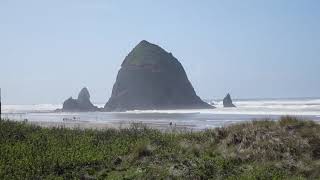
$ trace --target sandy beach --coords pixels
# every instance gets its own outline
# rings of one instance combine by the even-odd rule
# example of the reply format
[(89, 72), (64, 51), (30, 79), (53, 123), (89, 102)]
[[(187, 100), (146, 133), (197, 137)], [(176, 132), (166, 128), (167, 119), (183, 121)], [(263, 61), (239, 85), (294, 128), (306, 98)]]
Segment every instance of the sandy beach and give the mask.
[[(141, 123), (147, 127), (162, 130), (174, 129), (177, 130), (189, 130), (196, 131), (224, 126), (228, 126), (232, 124), (254, 120), (267, 119), (278, 119), (282, 116), (287, 115), (295, 116), (301, 118), (320, 122), (320, 102), (319, 98), (303, 99), (269, 99), (263, 100), (259, 99), (253, 100), (238, 100), (234, 101), (238, 108), (223, 108), (221, 101), (214, 101), (216, 109), (201, 110), (197, 109), (191, 110), (156, 110), (142, 111), (120, 112), (75, 112), (71, 113), (63, 112), (54, 112), (54, 110), (62, 106), (61, 104), (47, 104), (25, 105), (3, 105), (3, 118), (18, 121), (23, 121), (27, 119), (29, 123), (43, 127), (59, 127), (87, 129), (127, 128), (134, 123)], [(98, 108), (103, 105), (97, 104)], [(173, 124), (170, 126), (170, 121)]]
[(115, 123), (101, 122), (89, 122), (85, 121), (73, 122), (59, 122), (39, 121), (31, 121), (27, 122), (27, 123), (38, 126), (47, 128), (51, 128), (55, 127), (56, 128), (60, 127), (74, 129), (87, 129), (102, 130), (112, 128), (112, 129), (116, 129), (129, 128), (136, 125), (141, 127), (145, 126), (149, 128), (157, 129), (162, 131), (173, 130), (178, 131), (195, 130), (195, 126), (193, 125), (180, 125), (174, 124), (170, 125), (170, 121), (169, 123), (165, 122), (148, 122), (130, 121), (132, 122), (124, 121)]

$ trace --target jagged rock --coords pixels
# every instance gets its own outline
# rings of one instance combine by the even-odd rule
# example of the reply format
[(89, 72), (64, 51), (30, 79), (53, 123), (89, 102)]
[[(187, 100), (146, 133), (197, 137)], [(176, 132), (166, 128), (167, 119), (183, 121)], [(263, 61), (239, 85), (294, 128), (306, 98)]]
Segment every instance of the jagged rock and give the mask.
[(196, 94), (188, 78), (184, 69), (180, 63), (172, 54), (167, 52), (159, 46), (150, 43), (144, 40), (139, 43), (128, 55), (123, 62), (120, 69), (115, 83), (113, 89), (111, 97), (104, 107), (104, 111), (117, 111), (136, 110), (159, 109), (182, 109), (205, 108), (213, 108), (213, 107), (202, 101)]
[(78, 108), (78, 104), (77, 100), (72, 98), (71, 96), (70, 98), (65, 101), (64, 100), (63, 106), (63, 110), (68, 111), (76, 111)]
[(236, 107), (233, 103), (231, 97), (229, 93), (228, 93), (224, 99), (223, 98), (223, 103), (224, 107)]
[(83, 88), (80, 92), (78, 96), (78, 99), (74, 99), (71, 97), (68, 99), (63, 103), (63, 107), (62, 111), (72, 111), (70, 112), (79, 111), (98, 111), (99, 109), (91, 103), (90, 99), (90, 95), (88, 90), (87, 88)]

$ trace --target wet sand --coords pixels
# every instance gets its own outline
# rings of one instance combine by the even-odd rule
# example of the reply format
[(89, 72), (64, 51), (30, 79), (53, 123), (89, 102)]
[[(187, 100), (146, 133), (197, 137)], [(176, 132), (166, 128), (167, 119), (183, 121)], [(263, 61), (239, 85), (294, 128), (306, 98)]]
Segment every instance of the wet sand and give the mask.
[(111, 128), (112, 129), (116, 129), (129, 128), (132, 126), (137, 125), (141, 127), (147, 126), (145, 127), (161, 130), (163, 131), (170, 130), (184, 131), (189, 130), (195, 130), (195, 126), (193, 125), (179, 125), (173, 123), (171, 126), (169, 121), (169, 123), (165, 122), (146, 122), (132, 121), (130, 122), (126, 121), (114, 123), (102, 122), (91, 122), (81, 121), (59, 122), (39, 121), (28, 121), (27, 123), (47, 128), (58, 127), (68, 128), (73, 129), (91, 129), (102, 130)]

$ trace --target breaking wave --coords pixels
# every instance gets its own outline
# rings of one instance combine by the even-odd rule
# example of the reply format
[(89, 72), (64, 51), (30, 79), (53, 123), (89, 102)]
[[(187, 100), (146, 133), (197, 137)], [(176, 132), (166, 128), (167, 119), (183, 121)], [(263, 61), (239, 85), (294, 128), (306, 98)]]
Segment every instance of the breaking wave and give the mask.
[[(181, 126), (191, 127), (195, 129), (202, 129), (222, 126), (243, 121), (249, 121), (255, 119), (262, 119), (264, 118), (277, 119), (281, 116), (286, 115), (290, 115), (302, 117), (320, 122), (320, 99), (295, 99), (293, 100), (283, 99), (277, 100), (239, 100), (233, 101), (237, 108), (223, 108), (222, 101), (214, 101), (215, 109), (210, 109), (172, 110), (155, 110), (119, 112), (84, 112), (74, 113), (62, 112), (56, 113), (54, 110), (62, 108), (62, 104), (48, 104), (26, 105), (4, 105), (3, 107), (4, 117), (16, 120), (22, 120), (27, 119), (31, 121), (42, 122), (62, 122), (66, 119), (78, 119), (86, 123), (108, 123), (113, 125), (118, 124), (120, 127), (122, 123), (141, 122), (148, 124), (158, 125), (161, 124), (165, 126), (170, 122)], [(99, 107), (103, 107), (105, 104), (95, 104)]]

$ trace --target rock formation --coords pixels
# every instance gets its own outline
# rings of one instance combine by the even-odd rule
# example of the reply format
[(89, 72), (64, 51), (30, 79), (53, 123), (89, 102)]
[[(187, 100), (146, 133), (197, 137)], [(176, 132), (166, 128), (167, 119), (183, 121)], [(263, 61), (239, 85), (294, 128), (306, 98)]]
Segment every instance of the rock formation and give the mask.
[(184, 69), (180, 63), (172, 54), (167, 52), (159, 46), (150, 43), (144, 40), (139, 43), (128, 55), (124, 60), (119, 71), (116, 81), (114, 85), (111, 97), (104, 107), (104, 111), (117, 111), (136, 110), (159, 109), (182, 109), (205, 108), (213, 108), (213, 107), (202, 101), (196, 94), (188, 78)]
[(223, 103), (224, 107), (236, 107), (233, 103), (231, 97), (229, 93), (228, 93), (224, 99), (223, 98)]
[(92, 111), (98, 111), (99, 109), (91, 103), (90, 99), (90, 95), (88, 90), (87, 88), (83, 88), (80, 92), (78, 96), (78, 99), (74, 99), (71, 97), (68, 99), (63, 103), (63, 107), (62, 111), (72, 112), (79, 111), (83, 112)]

